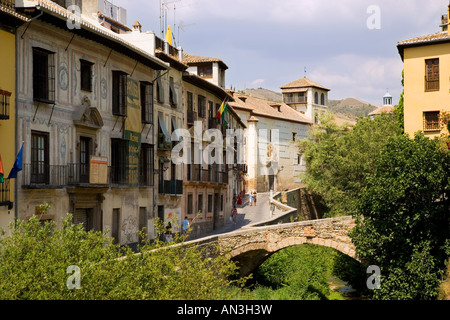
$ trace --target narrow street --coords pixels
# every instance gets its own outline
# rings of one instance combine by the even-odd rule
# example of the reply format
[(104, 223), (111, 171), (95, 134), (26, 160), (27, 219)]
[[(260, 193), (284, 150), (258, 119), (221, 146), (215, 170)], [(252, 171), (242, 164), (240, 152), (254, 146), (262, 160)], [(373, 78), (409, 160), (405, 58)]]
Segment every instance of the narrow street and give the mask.
[[(241, 206), (237, 206), (238, 214), (236, 224), (230, 219), (226, 221), (225, 225), (219, 228), (208, 234), (195, 238), (197, 239), (214, 235), (222, 234), (235, 231), (249, 225), (267, 220), (272, 217), (269, 203), (270, 193), (258, 193), (256, 205), (250, 206), (248, 198), (248, 195), (246, 195)], [(280, 209), (276, 209), (274, 213), (277, 214), (281, 213)]]

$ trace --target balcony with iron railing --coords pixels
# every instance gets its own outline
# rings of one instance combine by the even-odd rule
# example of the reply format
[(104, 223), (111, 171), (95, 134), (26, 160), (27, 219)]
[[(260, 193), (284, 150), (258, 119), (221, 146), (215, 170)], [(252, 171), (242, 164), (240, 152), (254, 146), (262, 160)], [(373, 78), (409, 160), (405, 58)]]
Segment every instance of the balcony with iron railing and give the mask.
[(26, 188), (62, 188), (67, 185), (68, 181), (68, 165), (50, 165), (43, 163), (33, 163), (31, 164), (25, 164), (23, 167), (22, 180), (22, 186)]
[(219, 171), (213, 168), (211, 170), (207, 169), (202, 169), (200, 165), (193, 165), (189, 164), (187, 167), (187, 181), (190, 182), (202, 183), (223, 184), (228, 184), (228, 172), (224, 171)]
[(0, 90), (0, 120), (8, 120), (10, 117), (10, 102), (11, 94), (13, 93), (4, 90)]
[(211, 129), (216, 129), (220, 124), (220, 119), (214, 118), (209, 118), (208, 121), (208, 128)]
[(0, 206), (8, 206), (10, 209), (12, 204), (12, 203), (10, 200), (10, 180), (8, 179), (6, 180), (3, 181), (5, 182), (0, 183)]
[(307, 98), (306, 96), (302, 97), (296, 96), (291, 97), (284, 95), (283, 98), (283, 102), (286, 104), (307, 104)]
[(159, 185), (158, 192), (160, 194), (171, 195), (178, 196), (183, 194), (183, 181), (181, 180), (166, 180), (162, 181), (159, 181)]
[(187, 125), (190, 126), (194, 125), (195, 121), (197, 121), (198, 117), (197, 118), (197, 113), (194, 111), (188, 110), (186, 113), (187, 121)]
[(169, 55), (178, 59), (180, 51), (176, 48), (171, 45), (162, 39), (156, 36), (155, 37), (155, 49), (160, 50), (164, 52)]
[[(22, 174), (22, 188), (35, 189), (39, 188), (46, 189), (61, 189), (69, 186), (72, 187), (76, 186), (87, 187), (103, 187), (108, 186), (113, 187), (122, 186), (131, 186), (130, 177), (130, 168), (127, 166), (110, 166), (108, 167), (104, 181), (91, 182), (90, 177), (90, 164), (47, 165), (39, 163), (33, 164), (24, 164)], [(154, 186), (153, 166), (149, 165), (148, 168), (139, 169), (137, 173), (137, 182), (140, 187), (150, 187)]]

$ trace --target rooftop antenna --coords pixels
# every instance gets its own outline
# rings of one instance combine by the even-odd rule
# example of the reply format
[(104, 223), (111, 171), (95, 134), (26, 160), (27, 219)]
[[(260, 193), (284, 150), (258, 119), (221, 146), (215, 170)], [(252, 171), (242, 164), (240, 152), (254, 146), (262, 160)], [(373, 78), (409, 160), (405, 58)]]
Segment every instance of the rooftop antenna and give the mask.
[[(188, 24), (184, 24), (182, 19), (180, 22), (180, 23), (177, 28), (178, 29), (177, 33), (177, 38), (180, 39), (180, 30), (184, 32), (185, 32), (184, 28), (190, 26), (195, 25), (195, 23)], [(181, 44), (179, 43), (178, 43), (179, 45)]]
[[(180, 0), (173, 0), (169, 1), (165, 0), (160, 0), (160, 22), (161, 34), (161, 38), (164, 39), (164, 34), (167, 29), (167, 16), (169, 8), (169, 6), (167, 5), (174, 3), (182, 1)], [(175, 11), (174, 13), (174, 20), (175, 18)], [(174, 12), (175, 10), (175, 5), (174, 7)]]

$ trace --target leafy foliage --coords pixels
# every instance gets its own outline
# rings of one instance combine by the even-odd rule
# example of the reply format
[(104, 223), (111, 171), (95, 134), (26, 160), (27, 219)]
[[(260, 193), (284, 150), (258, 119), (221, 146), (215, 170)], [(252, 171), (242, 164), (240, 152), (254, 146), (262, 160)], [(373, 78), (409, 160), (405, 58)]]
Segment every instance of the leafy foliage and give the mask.
[[(395, 108), (394, 113), (397, 119), (398, 126), (400, 133), (404, 133), (404, 89), (400, 97), (399, 103)], [(404, 85), (404, 69), (402, 72), (402, 80), (401, 82), (403, 87)]]
[(337, 251), (330, 248), (312, 245), (300, 245), (286, 248), (276, 253), (260, 266), (255, 274), (255, 279), (258, 284), (252, 294), (252, 298), (270, 300), (316, 300), (343, 299), (340, 295), (331, 291), (329, 285), (329, 279), (331, 275), (335, 275), (356, 287), (362, 286), (358, 283), (365, 275), (361, 264)]
[(404, 135), (391, 138), (374, 161), (374, 169), (367, 177), (367, 184), (357, 201), (357, 224), (350, 235), (356, 247), (357, 256), (369, 263), (380, 266), (382, 273), (381, 290), (375, 292), (375, 297), (382, 299), (434, 299), (437, 295), (437, 288), (447, 254), (445, 250), (446, 241), (450, 238), (449, 220), (450, 168), (450, 155), (442, 150), (437, 139), (431, 141), (419, 132), (413, 140)]
[[(17, 221), (11, 236), (0, 239), (0, 299), (92, 299), (96, 300), (131, 299), (210, 299), (227, 298), (223, 289), (230, 285), (229, 277), (236, 272), (236, 266), (223, 256), (208, 256), (204, 250), (183, 246), (170, 246), (158, 241), (154, 244), (145, 243), (140, 247), (137, 255), (128, 248), (121, 248), (113, 243), (113, 239), (100, 232), (85, 232), (81, 225), (73, 225), (70, 214), (63, 222), (62, 228), (56, 228), (55, 222), (46, 222), (43, 226), (34, 215), (29, 221)], [(70, 265), (77, 265), (81, 270), (81, 289), (68, 290), (67, 279), (71, 276), (65, 272)]]
[(365, 186), (367, 174), (373, 171), (373, 162), (388, 139), (398, 134), (396, 119), (391, 115), (383, 114), (372, 120), (368, 118), (360, 119), (356, 125), (350, 130), (344, 125), (340, 126), (332, 122), (333, 117), (330, 113), (326, 113), (320, 117), (320, 123), (309, 132), (309, 139), (299, 141), (299, 152), (305, 156), (307, 172), (300, 177), (307, 183), (307, 188), (319, 194), (331, 210), (329, 216), (349, 215), (353, 212), (355, 201), (359, 198), (361, 191)]

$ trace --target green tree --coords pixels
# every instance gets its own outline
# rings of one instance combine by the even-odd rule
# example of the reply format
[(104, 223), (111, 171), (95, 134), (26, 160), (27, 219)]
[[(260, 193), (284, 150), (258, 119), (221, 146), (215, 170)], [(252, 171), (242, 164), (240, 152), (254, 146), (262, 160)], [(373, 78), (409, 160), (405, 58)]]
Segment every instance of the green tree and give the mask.
[(349, 215), (353, 212), (355, 202), (359, 197), (366, 183), (366, 175), (373, 171), (373, 162), (388, 138), (398, 134), (396, 118), (388, 114), (383, 114), (372, 120), (368, 118), (361, 118), (351, 130), (346, 124), (340, 126), (333, 122), (333, 114), (326, 113), (320, 117), (320, 122), (310, 130), (308, 139), (299, 142), (299, 152), (304, 155), (306, 162), (306, 173), (300, 176), (307, 185), (308, 189), (320, 195), (330, 210), (329, 216)]
[[(139, 253), (135, 254), (131, 249), (114, 244), (113, 239), (100, 232), (85, 232), (82, 226), (73, 224), (70, 214), (63, 222), (62, 228), (56, 228), (55, 222), (46, 222), (43, 226), (35, 215), (28, 221), (17, 221), (16, 226), (11, 235), (0, 240), (0, 299), (95, 299), (121, 299), (125, 300), (136, 299), (178, 299), (187, 300), (228, 298), (222, 293), (230, 284), (229, 276), (236, 272), (236, 265), (221, 255), (210, 255), (204, 250), (184, 245), (170, 246), (158, 241), (154, 244), (146, 243), (139, 247)], [(70, 290), (67, 286), (67, 281), (71, 274), (67, 274), (68, 266), (78, 266), (81, 273), (81, 288)]]
[[(400, 133), (404, 133), (404, 89), (400, 97), (399, 103), (395, 108), (394, 113), (397, 119), (398, 125), (398, 126)], [(404, 86), (404, 69), (402, 72), (402, 78), (401, 82), (403, 88)]]
[(450, 155), (441, 148), (437, 139), (431, 140), (419, 132), (414, 139), (409, 139), (405, 134), (389, 139), (374, 162), (374, 170), (367, 175), (367, 184), (357, 201), (356, 224), (350, 235), (356, 247), (356, 254), (368, 264), (378, 265), (382, 271), (381, 289), (374, 292), (374, 297), (380, 299), (436, 299), (439, 280), (447, 257), (445, 246), (450, 236), (449, 224), (450, 164)]

